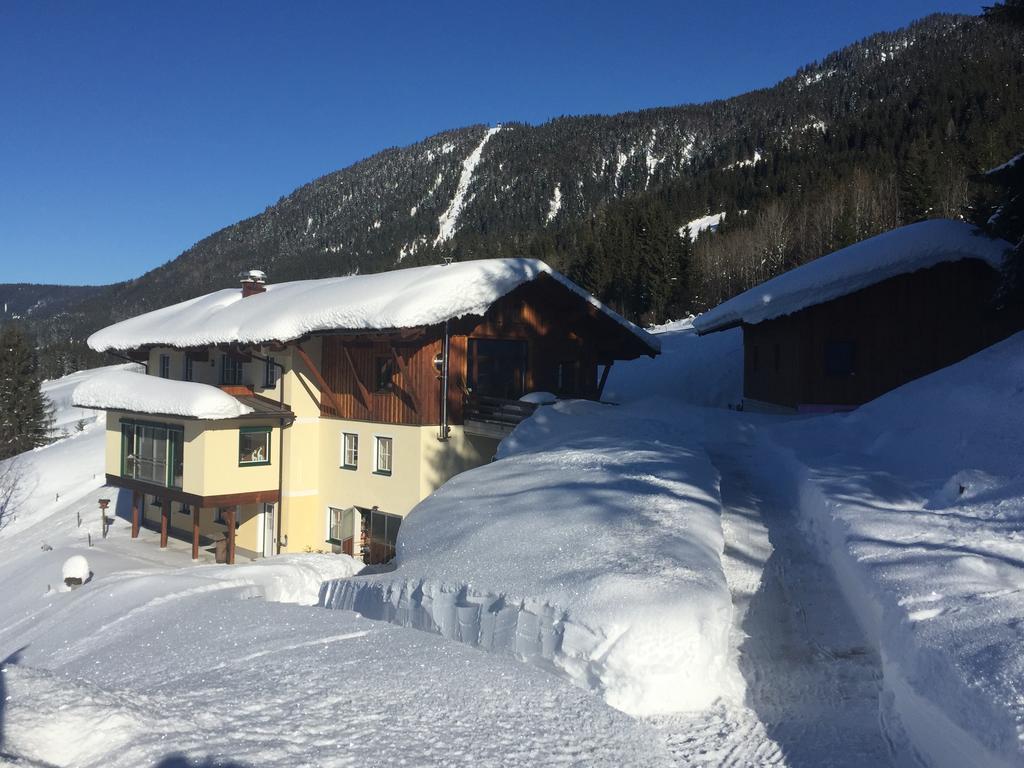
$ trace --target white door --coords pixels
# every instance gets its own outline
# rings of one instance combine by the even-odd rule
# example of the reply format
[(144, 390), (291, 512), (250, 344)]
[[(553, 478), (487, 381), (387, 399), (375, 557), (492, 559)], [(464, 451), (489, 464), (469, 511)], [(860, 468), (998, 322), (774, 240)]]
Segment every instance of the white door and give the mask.
[(263, 557), (272, 557), (275, 553), (274, 547), (275, 537), (275, 505), (270, 503), (264, 503), (263, 508), (262, 543)]

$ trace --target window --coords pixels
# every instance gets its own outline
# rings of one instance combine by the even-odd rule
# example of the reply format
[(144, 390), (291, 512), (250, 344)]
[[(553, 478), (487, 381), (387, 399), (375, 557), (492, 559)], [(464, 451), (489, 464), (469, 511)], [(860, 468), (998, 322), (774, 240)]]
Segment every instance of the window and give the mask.
[(264, 388), (272, 388), (276, 387), (278, 374), (277, 364), (274, 357), (267, 357), (265, 362), (264, 383)]
[(159, 361), (159, 376), (166, 379), (170, 378), (170, 356), (167, 354), (161, 354)]
[(180, 510), (181, 514), (190, 516), (192, 512), (191, 508), (188, 504), (182, 503), (180, 506)]
[(193, 371), (193, 360), (190, 353), (186, 352), (183, 358), (183, 381), (193, 381), (194, 372)]
[(344, 433), (342, 444), (342, 468), (356, 470), (358, 463), (358, 435), (353, 433)]
[(825, 342), (824, 353), (824, 365), (826, 377), (848, 377), (856, 374), (856, 344), (851, 341), (841, 341), (831, 340)]
[(239, 466), (257, 466), (270, 464), (271, 427), (241, 427), (239, 441)]
[(393, 446), (393, 442), (392, 438), (379, 436), (375, 438), (376, 444), (376, 450), (375, 471), (377, 474), (390, 475), (392, 472)]
[(354, 534), (354, 522), (355, 508), (342, 509), (330, 507), (328, 511), (328, 541), (333, 544), (342, 545), (347, 554), (352, 554), (352, 541)]
[(388, 562), (394, 558), (396, 551), (397, 537), (402, 520), (400, 516), (384, 513), (375, 507), (371, 509), (356, 508), (360, 515), (360, 532), (362, 540), (361, 553), (365, 564), (379, 564)]
[(122, 422), (122, 449), (121, 476), (165, 487), (181, 488), (183, 479), (183, 429), (178, 426), (132, 422)]
[(468, 343), (468, 385), (473, 394), (506, 399), (517, 399), (525, 394), (526, 376), (528, 365), (528, 342), (520, 340), (484, 339), (470, 339)]
[(395, 362), (392, 357), (380, 356), (375, 358), (375, 391), (379, 393), (392, 391), (394, 384), (395, 366)]
[(243, 363), (239, 358), (229, 355), (222, 355), (221, 360), (221, 385), (237, 385), (242, 384), (243, 378)]

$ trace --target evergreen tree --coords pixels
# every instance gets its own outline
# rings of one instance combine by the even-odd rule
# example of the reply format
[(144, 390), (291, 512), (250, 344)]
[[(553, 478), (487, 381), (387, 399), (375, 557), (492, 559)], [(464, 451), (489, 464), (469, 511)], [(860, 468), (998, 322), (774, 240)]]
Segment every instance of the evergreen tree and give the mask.
[(984, 7), (984, 15), (986, 19), (999, 22), (1011, 24), (1017, 26), (1024, 26), (1024, 0), (1005, 0), (1004, 2), (989, 6)]
[(8, 325), (0, 329), (0, 460), (42, 445), (48, 441), (52, 426), (52, 411), (40, 389), (40, 380), (36, 358), (25, 334), (16, 325)]

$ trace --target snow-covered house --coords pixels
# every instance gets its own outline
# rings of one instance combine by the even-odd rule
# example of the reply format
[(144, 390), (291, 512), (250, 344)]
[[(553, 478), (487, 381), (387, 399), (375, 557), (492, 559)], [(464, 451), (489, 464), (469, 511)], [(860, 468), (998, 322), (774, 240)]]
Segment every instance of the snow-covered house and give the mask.
[(494, 259), (266, 286), (262, 272), (247, 273), (241, 289), (221, 290), (115, 324), (90, 336), (90, 347), (146, 362), (147, 374), (117, 371), (94, 377), (74, 392), (76, 405), (107, 410), (107, 483), (132, 492), (134, 536), (142, 524), (160, 526), (162, 546), (173, 529), (192, 537), (194, 558), (202, 541), (225, 536), (231, 559), (236, 546), (250, 556), (331, 548), (381, 563), (393, 556), (398, 526), (413, 506), (455, 474), (491, 460), (499, 440), (536, 406), (518, 399), (538, 390), (566, 397), (599, 398), (612, 362), (658, 353), (660, 343), (539, 260)]
[(893, 230), (832, 253), (776, 277), (725, 302), (695, 319), (694, 326), (701, 335), (742, 326), (744, 350), (744, 400), (751, 406), (818, 412), (853, 408), (907, 382), (958, 361), (1008, 336), (1021, 325), (1019, 314), (1012, 309), (998, 310), (995, 300), (1001, 264), (1010, 243), (988, 237), (967, 223), (932, 219)]

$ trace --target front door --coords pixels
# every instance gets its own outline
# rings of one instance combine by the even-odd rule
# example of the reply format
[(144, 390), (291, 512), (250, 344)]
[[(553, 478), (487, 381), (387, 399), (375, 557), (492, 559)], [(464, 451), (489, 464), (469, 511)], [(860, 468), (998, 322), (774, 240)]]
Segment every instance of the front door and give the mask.
[(263, 557), (272, 557), (275, 553), (274, 549), (275, 535), (275, 514), (276, 508), (274, 504), (268, 503), (263, 503), (263, 524), (262, 528), (263, 532), (262, 538), (263, 544)]

